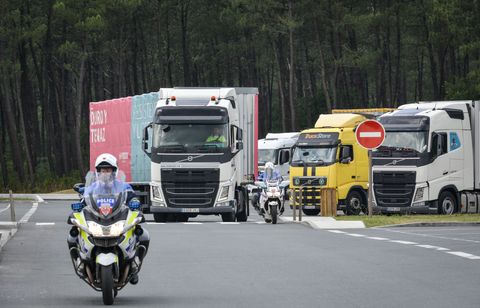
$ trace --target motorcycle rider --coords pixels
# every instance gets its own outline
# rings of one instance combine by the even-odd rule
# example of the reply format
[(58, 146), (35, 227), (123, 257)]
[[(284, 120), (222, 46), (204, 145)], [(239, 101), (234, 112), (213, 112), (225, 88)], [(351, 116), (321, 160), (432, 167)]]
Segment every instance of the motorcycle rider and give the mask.
[[(280, 174), (275, 168), (273, 163), (271, 162), (266, 162), (264, 171), (259, 175), (258, 180), (264, 182), (273, 181), (278, 180), (276, 181), (282, 180), (282, 176)], [(253, 204), (257, 204), (259, 200), (261, 193), (262, 192), (257, 192), (253, 197)]]
[[(141, 204), (130, 184), (124, 182), (117, 179), (116, 177), (118, 169), (117, 160), (112, 154), (104, 153), (98, 156), (95, 162), (96, 174), (96, 181), (84, 189), (82, 204), (84, 208), (86, 205), (85, 198), (89, 196), (96, 188), (102, 187), (104, 191), (112, 190), (113, 191), (123, 191), (127, 192), (126, 204), (129, 206), (130, 210), (139, 210), (141, 205)], [(140, 244), (145, 246), (147, 251), (143, 256), (142, 260), (148, 251), (150, 239), (149, 232), (145, 229), (143, 229), (143, 233), (139, 238)], [(67, 240), (69, 249), (77, 245), (77, 238), (72, 237), (69, 232)], [(136, 274), (129, 280), (133, 284), (138, 283), (138, 275)]]

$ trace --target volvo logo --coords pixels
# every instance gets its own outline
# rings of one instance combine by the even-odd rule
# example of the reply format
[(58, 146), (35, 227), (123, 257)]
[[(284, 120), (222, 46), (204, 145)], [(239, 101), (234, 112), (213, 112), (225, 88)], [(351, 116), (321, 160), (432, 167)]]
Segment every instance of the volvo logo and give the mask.
[(187, 159), (190, 163), (193, 159), (193, 156), (188, 156)]

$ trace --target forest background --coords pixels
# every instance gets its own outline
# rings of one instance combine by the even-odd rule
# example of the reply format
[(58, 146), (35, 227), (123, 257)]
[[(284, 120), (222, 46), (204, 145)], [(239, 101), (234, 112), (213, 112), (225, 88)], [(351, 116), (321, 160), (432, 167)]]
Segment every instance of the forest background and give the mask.
[(40, 0), (0, 0), (0, 191), (50, 191), (66, 187), (79, 181), (88, 168), (89, 140), (88, 102), (134, 95), (156, 91), (161, 87), (182, 86), (233, 86), (258, 87), (260, 95), (260, 136), (270, 132), (298, 131), (313, 125), (320, 113), (327, 113), (333, 108), (393, 107), (403, 103), (423, 100), (480, 99), (480, 0), (260, 0)]

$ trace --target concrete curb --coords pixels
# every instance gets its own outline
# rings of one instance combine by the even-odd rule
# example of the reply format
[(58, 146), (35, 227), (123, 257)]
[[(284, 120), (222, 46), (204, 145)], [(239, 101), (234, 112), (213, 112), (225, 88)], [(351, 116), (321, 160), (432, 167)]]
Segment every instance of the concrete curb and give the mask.
[(372, 227), (373, 228), (381, 228), (412, 227), (438, 227), (459, 226), (480, 226), (480, 222), (421, 222), (417, 223), (412, 223), (398, 224), (382, 226)]
[[(78, 194), (13, 194), (14, 199), (15, 198), (25, 198), (33, 200), (37, 202), (43, 202), (46, 200), (79, 200), (79, 198)], [(0, 194), (0, 198), (9, 198), (9, 194)]]
[[(13, 194), (13, 198), (19, 198), (28, 199), (32, 200), (36, 202), (44, 202), (44, 201), (39, 195), (35, 194)], [(0, 198), (10, 198), (10, 195), (8, 194), (0, 194)]]
[(366, 227), (362, 221), (338, 221), (331, 217), (308, 216), (306, 217), (302, 217), (302, 222), (294, 221), (292, 217), (279, 217), (283, 222), (296, 223), (300, 223), (304, 225), (308, 226), (314, 229), (362, 229)]

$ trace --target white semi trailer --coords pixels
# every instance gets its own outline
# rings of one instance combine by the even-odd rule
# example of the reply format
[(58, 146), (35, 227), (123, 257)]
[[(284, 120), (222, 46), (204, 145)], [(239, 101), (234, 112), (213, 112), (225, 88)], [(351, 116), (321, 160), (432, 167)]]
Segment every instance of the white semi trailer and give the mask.
[(185, 219), (198, 215), (221, 215), (223, 221), (246, 221), (249, 213), (247, 184), (253, 183), (257, 170), (258, 114), (258, 88), (161, 88), (153, 122), (144, 129), (143, 148), (151, 160), (150, 205), (148, 212), (153, 213), (155, 221), (160, 222), (166, 221), (169, 214)]
[(373, 212), (390, 213), (432, 213), (451, 214), (457, 212), (479, 212), (480, 194), (480, 101), (440, 101), (438, 102), (425, 102), (403, 105), (396, 110), (382, 116), (378, 119), (385, 126), (386, 136), (384, 143), (372, 153), (373, 190), (374, 200)]

